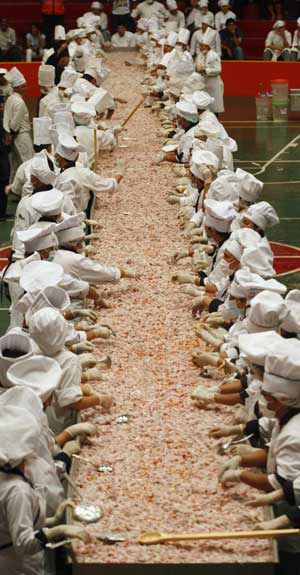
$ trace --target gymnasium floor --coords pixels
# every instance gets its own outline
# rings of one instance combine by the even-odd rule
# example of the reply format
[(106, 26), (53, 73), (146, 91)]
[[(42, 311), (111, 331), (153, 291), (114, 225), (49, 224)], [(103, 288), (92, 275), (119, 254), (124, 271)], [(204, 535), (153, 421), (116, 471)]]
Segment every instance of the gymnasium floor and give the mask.
[[(274, 243), (273, 248), (275, 255), (275, 269), (289, 288), (295, 288), (300, 286), (300, 118), (294, 115), (288, 123), (278, 124), (271, 122), (255, 122), (255, 112), (253, 99), (226, 98), (226, 113), (222, 115), (220, 119), (231, 136), (238, 141), (239, 148), (235, 156), (235, 168), (239, 167), (249, 171), (265, 182), (265, 186), (262, 198), (273, 204), (280, 218), (280, 224), (269, 230), (268, 237)], [(7, 261), (10, 232), (13, 222), (13, 217), (6, 222), (0, 222), (0, 270), (6, 265)], [(9, 304), (4, 295), (0, 298), (0, 334), (4, 333), (8, 325), (8, 310)], [(10, 197), (7, 213), (14, 214), (17, 205), (16, 201)]]

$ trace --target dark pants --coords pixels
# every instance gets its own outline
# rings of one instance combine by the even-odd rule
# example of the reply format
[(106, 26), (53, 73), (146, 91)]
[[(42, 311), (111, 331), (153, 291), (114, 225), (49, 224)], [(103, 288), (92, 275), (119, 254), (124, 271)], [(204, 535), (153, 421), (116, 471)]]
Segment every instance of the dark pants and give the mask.
[(276, 575), (300, 575), (300, 554), (296, 553), (280, 552), (279, 555), (280, 563), (276, 570)]
[(7, 50), (3, 51), (0, 50), (0, 61), (11, 61), (15, 62), (24, 60), (24, 55), (23, 51), (20, 47), (16, 46), (13, 46)]
[(53, 44), (53, 40), (54, 30), (55, 26), (60, 25), (64, 25), (64, 15), (47, 15), (43, 14), (43, 32), (45, 33), (47, 42), (47, 47), (51, 47)]
[(132, 32), (134, 33), (136, 29), (135, 23), (133, 19), (130, 15), (130, 13), (126, 14), (120, 15), (116, 15), (112, 14), (112, 18), (111, 22), (112, 28), (112, 33), (115, 33), (118, 25), (124, 25), (128, 31)]
[(9, 182), (7, 181), (0, 181), (0, 219), (5, 217), (6, 213), (6, 212), (8, 197), (4, 190), (6, 186), (7, 186)]

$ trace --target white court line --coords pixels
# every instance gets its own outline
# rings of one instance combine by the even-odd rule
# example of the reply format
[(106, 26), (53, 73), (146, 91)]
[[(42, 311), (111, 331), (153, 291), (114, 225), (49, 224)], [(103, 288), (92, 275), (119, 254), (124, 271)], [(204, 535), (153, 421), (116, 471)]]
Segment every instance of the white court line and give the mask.
[(291, 184), (300, 184), (300, 180), (298, 181), (294, 181), (290, 180), (292, 181), (284, 181), (268, 182), (263, 182), (265, 186), (266, 185), (274, 185)]
[(296, 221), (300, 220), (300, 217), (280, 217), (280, 221), (284, 221), (283, 220), (287, 221), (291, 221), (295, 220)]
[[(256, 164), (260, 164), (266, 162), (266, 160), (244, 160), (234, 159), (235, 162), (242, 163)], [(271, 163), (300, 163), (300, 160), (276, 160)], [(283, 153), (282, 151), (281, 153)]]
[(294, 138), (276, 154), (269, 160), (268, 160), (260, 170), (254, 173), (256, 176), (261, 174), (265, 172), (268, 166), (275, 162), (275, 160), (287, 150), (288, 150), (289, 147), (300, 139), (300, 134), (299, 134)]

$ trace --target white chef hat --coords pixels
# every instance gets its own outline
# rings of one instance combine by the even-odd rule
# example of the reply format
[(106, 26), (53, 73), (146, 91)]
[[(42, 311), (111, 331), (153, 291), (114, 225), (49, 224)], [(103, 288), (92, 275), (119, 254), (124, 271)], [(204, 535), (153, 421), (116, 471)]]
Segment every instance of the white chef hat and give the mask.
[(86, 217), (85, 212), (80, 212), (73, 215), (67, 216), (60, 222), (56, 225), (55, 232), (57, 236), (60, 245), (63, 245), (65, 243), (82, 239), (85, 237), (85, 229), (83, 223)]
[(58, 362), (51, 358), (46, 357), (43, 355), (37, 355), (27, 359), (26, 359), (16, 363), (10, 367), (7, 373), (8, 380), (12, 386), (22, 386), (27, 387), (36, 393), (40, 398), (42, 402), (45, 402), (52, 394), (59, 384), (62, 373), (61, 367), (59, 366)]
[(20, 277), (20, 286), (27, 292), (37, 292), (49, 286), (57, 286), (61, 281), (64, 275), (63, 267), (53, 262), (43, 261), (34, 261), (25, 266), (25, 267), (22, 271)]
[(77, 158), (80, 152), (86, 151), (84, 147), (79, 144), (74, 138), (66, 134), (59, 135), (59, 140), (58, 145), (56, 149), (56, 153), (65, 159), (71, 161), (75, 161)]
[(276, 30), (280, 28), (285, 26), (285, 21), (281, 20), (277, 20), (277, 22), (276, 20), (273, 26), (273, 29)]
[(247, 248), (244, 251), (241, 261), (242, 266), (247, 266), (251, 272), (258, 274), (264, 278), (273, 277), (276, 273), (273, 267), (273, 256), (271, 251), (268, 245), (267, 246), (262, 240), (258, 245)]
[(23, 74), (15, 67), (13, 67), (5, 74), (5, 78), (12, 86), (14, 88), (18, 87), (22, 85), (26, 84), (26, 80)]
[(217, 37), (218, 32), (212, 28), (208, 27), (202, 37), (201, 42), (201, 43), (211, 47), (213, 46), (216, 40), (216, 35)]
[(192, 94), (196, 91), (200, 91), (205, 87), (205, 83), (202, 75), (196, 72), (193, 72), (186, 80), (184, 83), (182, 91), (184, 95)]
[(198, 3), (199, 8), (208, 7), (208, 0), (200, 0)]
[(73, 128), (72, 126), (68, 124), (63, 122), (59, 122), (54, 125), (50, 128), (50, 135), (52, 142), (54, 148), (56, 149), (58, 145), (59, 141), (59, 136), (63, 134), (68, 135), (73, 138), (75, 134), (75, 124)]
[(78, 77), (78, 73), (72, 68), (68, 67), (63, 70), (58, 87), (61, 88), (72, 88)]
[(64, 201), (64, 194), (56, 188), (52, 188), (51, 190), (37, 193), (33, 195), (31, 200), (32, 206), (39, 214), (44, 215), (50, 216), (57, 215), (61, 213)]
[(225, 246), (225, 250), (230, 253), (233, 257), (239, 261), (240, 261), (243, 252), (243, 248), (239, 242), (235, 240), (229, 239)]
[(1, 411), (0, 426), (0, 467), (14, 468), (21, 464), (28, 457), (36, 453), (38, 447), (40, 428), (35, 417), (26, 410), (18, 406), (7, 406)]
[(291, 407), (300, 407), (300, 342), (296, 338), (287, 340), (282, 351), (271, 352), (267, 355), (265, 363), (265, 369), (262, 390), (270, 394), (282, 403)]
[(180, 43), (187, 45), (189, 41), (190, 36), (190, 32), (188, 29), (184, 28), (180, 28), (178, 32), (178, 37), (177, 42)]
[(18, 387), (12, 387), (8, 389), (0, 395), (1, 411), (7, 407), (5, 406), (13, 406), (20, 407), (30, 413), (36, 419), (37, 423), (43, 425), (45, 421), (46, 416), (43, 410), (43, 405), (40, 399), (34, 392), (27, 388), (22, 386)]
[(69, 331), (69, 326), (65, 319), (59, 311), (52, 308), (42, 308), (31, 316), (29, 323), (29, 332), (43, 353), (49, 357), (56, 355), (58, 352), (62, 351)]
[(42, 151), (38, 153), (34, 156), (30, 165), (30, 174), (35, 177), (43, 183), (47, 185), (53, 185), (56, 181), (59, 170), (55, 166), (51, 169), (48, 162), (48, 158), (46, 150), (42, 150)]
[(240, 183), (240, 197), (247, 201), (252, 203), (256, 201), (261, 192), (263, 188), (264, 184), (253, 175), (246, 171), (240, 168), (238, 168), (235, 173), (236, 176)]
[(49, 130), (52, 124), (52, 120), (49, 116), (43, 117), (33, 118), (33, 142), (35, 146), (47, 145), (51, 144), (51, 139)]
[(213, 199), (218, 201), (222, 201), (227, 200), (233, 202), (237, 201), (238, 195), (237, 189), (234, 183), (229, 181), (226, 177), (222, 176), (218, 176), (210, 185), (207, 195), (207, 198)]
[(217, 170), (218, 172), (220, 168), (221, 169), (223, 161), (223, 144), (219, 141), (216, 139), (212, 138), (208, 138), (206, 142), (206, 150), (209, 152), (213, 153), (218, 159), (218, 165)]
[(248, 248), (257, 246), (262, 240), (260, 234), (257, 232), (249, 228), (240, 228), (238, 229), (233, 231), (230, 238), (239, 242), (243, 248)]
[(199, 167), (201, 166), (205, 166), (210, 168), (211, 169), (216, 172), (218, 169), (219, 164), (219, 160), (217, 156), (212, 152), (207, 150), (194, 150), (192, 153), (191, 159), (191, 163)]
[(137, 22), (136, 24), (137, 28), (145, 32), (148, 30), (149, 26), (149, 20), (145, 18), (140, 18)]
[(33, 300), (30, 307), (27, 311), (28, 315), (26, 318), (27, 325), (28, 324), (32, 315), (36, 312), (46, 307), (55, 309), (62, 312), (70, 306), (70, 299), (68, 294), (65, 290), (60, 287), (56, 286), (47, 286), (38, 293)]
[(268, 290), (269, 292), (273, 292), (282, 295), (286, 293), (287, 289), (285, 285), (274, 279), (264, 280), (260, 275), (256, 273), (252, 273), (248, 267), (242, 267), (236, 271), (233, 282), (234, 281), (238, 290), (238, 287), (244, 295), (238, 296), (236, 297), (247, 297), (247, 299), (250, 299), (262, 291)]
[(67, 110), (59, 110), (53, 113), (53, 124), (55, 125), (59, 123), (63, 123), (68, 124), (73, 128), (74, 128), (74, 119), (72, 114), (70, 110), (69, 109)]
[(75, 121), (76, 119), (79, 123), (83, 121), (86, 122), (90, 120), (94, 117), (96, 116), (96, 112), (95, 108), (91, 103), (83, 101), (78, 101), (80, 102), (74, 102), (71, 107), (71, 110), (74, 115)]
[(176, 43), (177, 43), (178, 35), (175, 31), (170, 31), (165, 41), (165, 45), (166, 44), (169, 46), (175, 47)]
[(209, 199), (204, 200), (205, 212), (204, 224), (222, 233), (228, 233), (231, 225), (232, 220), (236, 217), (237, 213), (234, 208), (232, 203), (228, 201), (217, 201)]
[(102, 114), (104, 112), (109, 108), (113, 108), (114, 106), (114, 101), (112, 97), (107, 90), (106, 90), (101, 87), (100, 86), (88, 100), (88, 103), (94, 106), (95, 109), (98, 114)]
[(1, 67), (0, 70), (0, 76), (1, 76), (5, 75), (8, 71), (8, 69), (6, 68)]
[(33, 354), (33, 346), (30, 337), (24, 333), (11, 333), (9, 332), (0, 338), (0, 382), (3, 387), (11, 387), (7, 379), (6, 374), (10, 366), (19, 361), (32, 356)]
[(64, 26), (60, 25), (56, 25), (54, 31), (54, 39), (55, 41), (64, 40), (66, 39), (66, 34)]
[(279, 294), (265, 290), (255, 296), (251, 301), (249, 311), (245, 321), (245, 326), (248, 332), (249, 333), (253, 333), (272, 330), (277, 330), (287, 314), (287, 307), (283, 299)]
[(238, 345), (241, 357), (245, 357), (252, 363), (257, 365), (264, 366), (265, 362), (266, 356), (284, 345), (285, 341), (274, 329), (260, 333), (256, 333), (254, 338), (253, 334), (240, 334), (238, 337)]
[(220, 126), (216, 123), (211, 122), (206, 120), (200, 120), (198, 124), (196, 126), (193, 131), (195, 137), (202, 135), (204, 135), (208, 137), (209, 138), (218, 138), (220, 134)]
[(197, 108), (201, 110), (205, 110), (209, 108), (214, 102), (214, 98), (212, 97), (206, 92), (202, 90), (201, 91), (197, 90), (193, 93), (193, 99), (192, 97), (193, 102)]
[(261, 229), (264, 230), (268, 227), (271, 227), (279, 223), (279, 219), (275, 210), (268, 202), (264, 201), (253, 204), (246, 210), (248, 211), (243, 212), (243, 216), (251, 221)]
[(49, 114), (53, 121), (54, 117), (54, 114), (57, 112), (69, 111), (70, 113), (70, 104), (68, 103), (60, 103), (49, 107)]
[(191, 103), (185, 101), (179, 100), (181, 101), (177, 102), (175, 106), (177, 115), (192, 123), (197, 123), (199, 118), (197, 109), (195, 105)]
[(96, 1), (93, 1), (91, 4), (91, 9), (97, 9), (101, 10), (103, 6), (100, 2)]
[(287, 295), (285, 299), (286, 304), (288, 309), (288, 313), (280, 327), (287, 332), (296, 333), (298, 334), (300, 331), (300, 290), (296, 289), (290, 291)]
[(51, 65), (40, 65), (38, 72), (38, 82), (39, 86), (41, 86), (54, 87), (55, 83), (55, 67)]
[(27, 229), (26, 230), (18, 231), (17, 234), (18, 239), (24, 243), (26, 253), (30, 254), (40, 250), (58, 246), (58, 244), (56, 236), (53, 232), (54, 227), (52, 223), (42, 226), (42, 222), (38, 223), (41, 226), (37, 228), (35, 224)]
[(218, 2), (218, 6), (221, 7), (225, 6), (229, 6), (230, 4), (229, 0), (219, 0)]
[(173, 10), (179, 9), (178, 8), (178, 6), (176, 0), (166, 0), (166, 4), (168, 9), (172, 11)]
[(168, 82), (168, 86), (166, 90), (169, 94), (172, 94), (178, 97), (180, 97), (182, 86), (182, 79), (177, 77), (178, 76), (172, 76)]

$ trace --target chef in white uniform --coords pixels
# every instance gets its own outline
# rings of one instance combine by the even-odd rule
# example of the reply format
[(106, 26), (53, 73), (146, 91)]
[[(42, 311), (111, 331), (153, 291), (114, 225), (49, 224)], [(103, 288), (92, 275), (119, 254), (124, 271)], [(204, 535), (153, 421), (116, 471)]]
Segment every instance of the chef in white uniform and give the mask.
[(10, 161), (11, 167), (10, 179), (13, 181), (16, 171), (20, 164), (32, 158), (34, 154), (33, 145), (31, 137), (31, 127), (28, 109), (24, 100), (24, 96), (27, 87), (26, 80), (22, 73), (14, 66), (5, 76), (6, 80), (12, 85), (13, 92), (6, 101), (4, 109), (3, 126), (11, 143)]
[(127, 31), (125, 25), (121, 24), (120, 23), (117, 27), (117, 31), (114, 35), (113, 33), (111, 40), (111, 44), (113, 48), (132, 48), (136, 47), (136, 39), (135, 35), (131, 32)]
[(97, 140), (97, 149), (98, 153), (102, 150), (112, 150), (117, 144), (115, 136), (112, 129), (103, 130), (97, 129), (97, 126), (95, 122), (96, 112), (95, 108), (90, 102), (76, 102), (71, 106), (71, 110), (74, 116), (74, 120), (76, 125), (75, 132), (75, 136), (78, 143), (84, 147), (88, 156), (88, 166), (91, 167), (94, 161), (94, 131), (96, 128)]
[(166, 20), (168, 16), (168, 12), (165, 7), (162, 3), (156, 0), (144, 0), (138, 4), (136, 8), (132, 12), (132, 17), (136, 19), (141, 17), (149, 19), (156, 17), (158, 21), (162, 23)]
[[(200, 53), (200, 44), (202, 43), (202, 39), (205, 32), (209, 27), (214, 28), (210, 24), (210, 18), (206, 15), (202, 17), (201, 27), (195, 31), (192, 37), (191, 42), (190, 49), (193, 56), (194, 56)], [(214, 42), (211, 47), (214, 51), (221, 56), (221, 42), (220, 35), (216, 33)]]
[(214, 27), (215, 23), (214, 15), (208, 8), (208, 0), (200, 0), (198, 3), (199, 8), (199, 12), (197, 14), (195, 18), (195, 26), (200, 28), (204, 20), (209, 26)]
[(236, 20), (236, 14), (231, 10), (230, 9), (230, 4), (229, 0), (219, 0), (218, 5), (220, 9), (215, 15), (215, 27), (218, 32), (226, 27), (226, 21), (230, 18)]
[(205, 89), (214, 99), (214, 103), (211, 108), (216, 114), (224, 112), (224, 103), (223, 99), (224, 89), (224, 85), (221, 76), (222, 66), (220, 57), (212, 48), (215, 42), (216, 31), (211, 28), (208, 28), (203, 36), (200, 48), (201, 53), (196, 57), (196, 71), (203, 74), (205, 81)]
[(279, 60), (288, 61), (290, 60), (290, 51), (292, 44), (292, 37), (290, 32), (286, 28), (285, 22), (282, 20), (278, 20), (273, 24), (273, 29), (268, 34), (265, 43), (265, 48), (263, 56), (264, 60), (270, 60), (275, 61)]
[(297, 27), (294, 33), (292, 42), (292, 46), (290, 54), (290, 60), (292, 61), (296, 61), (300, 59), (300, 18), (298, 18), (297, 21)]
[(167, 29), (171, 29), (175, 31), (177, 31), (181, 28), (185, 28), (185, 18), (184, 13), (180, 10), (178, 10), (178, 5), (176, 1), (177, 0), (167, 0), (166, 5), (169, 11), (169, 14), (167, 20), (165, 24)]

